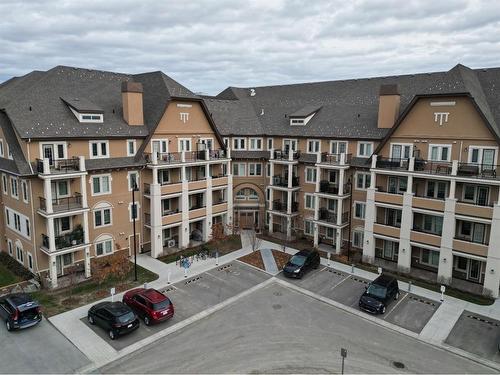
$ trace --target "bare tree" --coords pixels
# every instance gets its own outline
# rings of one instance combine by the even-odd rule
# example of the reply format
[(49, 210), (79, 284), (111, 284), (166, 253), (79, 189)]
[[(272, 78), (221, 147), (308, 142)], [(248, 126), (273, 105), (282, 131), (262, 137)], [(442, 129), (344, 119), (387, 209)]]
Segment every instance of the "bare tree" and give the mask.
[(257, 235), (257, 233), (255, 229), (252, 229), (252, 230), (248, 232), (250, 244), (252, 249), (252, 251), (257, 251), (260, 246), (262, 241)]

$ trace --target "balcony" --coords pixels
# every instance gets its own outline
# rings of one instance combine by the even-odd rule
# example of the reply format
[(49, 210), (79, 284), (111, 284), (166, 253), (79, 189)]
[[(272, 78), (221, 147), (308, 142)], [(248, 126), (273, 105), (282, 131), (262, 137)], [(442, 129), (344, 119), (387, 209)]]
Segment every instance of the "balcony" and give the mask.
[(448, 176), (452, 174), (452, 163), (444, 161), (435, 161), (420, 159), (415, 159), (414, 170), (416, 172), (426, 173), (436, 175), (441, 175)]
[(439, 248), (441, 245), (441, 236), (436, 234), (422, 231), (421, 228), (415, 227), (411, 230), (410, 237), (410, 241), (430, 245)]
[(376, 168), (382, 169), (407, 171), (409, 166), (409, 159), (395, 158), (390, 158), (378, 157), (377, 160), (376, 164)]
[[(178, 152), (160, 153), (156, 153), (156, 160), (153, 153), (144, 153), (144, 156), (147, 163), (167, 165), (170, 164), (175, 164), (192, 162), (203, 161), (209, 160), (211, 156), (204, 151), (186, 151)], [(220, 152), (224, 150), (214, 150), (212, 155), (214, 159), (220, 159), (222, 154)]]
[(375, 201), (377, 202), (390, 204), (397, 205), (402, 205), (403, 203), (403, 196), (400, 194), (394, 194), (381, 191), (376, 191), (375, 194)]
[[(58, 251), (80, 246), (84, 244), (84, 233), (83, 229), (80, 225), (75, 227), (72, 232), (67, 234), (55, 236), (55, 250)], [(42, 247), (50, 252), (50, 243), (49, 238), (46, 234), (42, 234)]]
[[(289, 179), (285, 178), (284, 176), (276, 175), (274, 176), (273, 177), (273, 186), (284, 187), (286, 187), (287, 189), (288, 185)], [(299, 178), (294, 176), (293, 178), (292, 176), (292, 187), (298, 187), (299, 185)]]
[[(319, 186), (319, 192), (322, 193), (334, 195), (338, 195), (339, 193), (339, 188), (338, 184), (332, 183), (326, 180), (321, 180)], [(346, 195), (350, 194), (350, 185), (348, 184), (344, 184), (343, 189), (343, 194)]]
[[(349, 165), (351, 160), (352, 155), (350, 154), (332, 154), (324, 152), (320, 156), (320, 163), (322, 164), (337, 165)], [(342, 155), (345, 155), (343, 159)]]
[(444, 199), (432, 197), (430, 197), (423, 195), (422, 196), (415, 194), (412, 200), (412, 207), (417, 208), (429, 210), (441, 212), (444, 211), (445, 203)]
[(374, 223), (373, 228), (373, 233), (381, 235), (396, 238), (400, 238), (400, 228), (398, 227), (387, 225), (380, 223)]
[(227, 153), (225, 150), (219, 149), (221, 150), (209, 150), (209, 160), (216, 160), (227, 159), (228, 157)]
[(488, 179), (497, 180), (500, 176), (498, 165), (484, 164), (458, 163), (457, 176), (464, 177), (476, 178), (481, 179)]
[(333, 212), (329, 210), (326, 208), (319, 208), (319, 213), (318, 220), (321, 221), (329, 223), (334, 225), (343, 225), (348, 223), (349, 217), (349, 213), (347, 212), (343, 212), (341, 216), (341, 223), (339, 224), (337, 222), (337, 212)]
[[(80, 193), (75, 193), (74, 196), (69, 197), (59, 198), (52, 199), (52, 207), (54, 213), (67, 212), (81, 209), (83, 208), (82, 203), (82, 197)], [(47, 200), (43, 197), (39, 197), (40, 203), (40, 209), (46, 213), (47, 213)]]
[(300, 157), (300, 151), (296, 151), (285, 149), (287, 150), (275, 150), (273, 151), (271, 160), (290, 161), (297, 161)]
[(77, 156), (69, 159), (60, 159), (54, 160), (50, 159), (46, 159), (48, 162), (44, 168), (44, 160), (40, 159), (36, 159), (36, 169), (38, 173), (43, 174), (66, 174), (78, 172), (84, 170), (84, 165), (82, 169), (80, 167), (80, 160)]
[[(288, 212), (287, 205), (287, 204), (279, 200), (274, 200), (272, 203), (272, 210), (274, 211), (286, 213)], [(294, 213), (298, 212), (298, 202), (292, 202), (291, 207), (291, 213)]]
[(458, 215), (483, 218), (486, 219), (491, 220), (493, 216), (493, 204), (483, 205), (479, 205), (476, 203), (467, 202), (463, 201), (457, 201), (455, 210), (455, 214)]

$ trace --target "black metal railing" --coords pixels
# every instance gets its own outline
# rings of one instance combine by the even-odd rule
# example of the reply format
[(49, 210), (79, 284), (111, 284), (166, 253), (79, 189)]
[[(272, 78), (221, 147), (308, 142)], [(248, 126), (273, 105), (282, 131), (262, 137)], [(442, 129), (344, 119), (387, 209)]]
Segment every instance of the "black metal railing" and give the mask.
[(452, 163), (445, 161), (436, 161), (420, 159), (415, 159), (414, 164), (414, 171), (432, 174), (445, 175), (451, 175), (452, 171)]
[(324, 208), (320, 208), (319, 211), (319, 220), (331, 223), (336, 223), (337, 221), (337, 213), (335, 212), (329, 211), (328, 209)]
[(475, 240), (473, 236), (465, 236), (461, 234), (457, 233), (454, 238), (461, 241), (478, 244), (481, 245), (489, 245), (489, 242), (487, 236), (483, 236), (486, 237), (481, 241), (479, 241)]
[[(288, 182), (289, 180), (283, 176), (278, 175), (274, 175), (276, 176), (273, 176), (273, 186), (288, 187)], [(299, 186), (299, 178), (295, 176), (293, 176), (292, 179), (292, 187), (296, 187)]]
[[(319, 189), (321, 193), (323, 193), (337, 195), (339, 194), (339, 188), (338, 184), (332, 183), (326, 180), (321, 180), (320, 182)], [(347, 183), (343, 185), (343, 195), (350, 194), (350, 184)]]
[(294, 160), (298, 160), (300, 157), (300, 151), (283, 150), (277, 149), (279, 150), (274, 150), (274, 159), (281, 160), (290, 160), (290, 153), (292, 153), (292, 159)]
[(198, 161), (205, 160), (205, 151), (188, 151), (190, 152), (185, 152), (185, 161), (188, 162)]
[(376, 164), (376, 168), (384, 169), (397, 170), (408, 170), (409, 164), (409, 159), (407, 158), (390, 158), (378, 157), (377, 160)]
[(210, 150), (209, 153), (210, 160), (214, 160), (223, 159), (227, 158), (227, 154), (225, 150), (221, 149), (217, 150)]
[[(343, 154), (334, 154), (323, 152), (321, 155), (321, 163), (337, 165), (339, 165), (341, 161), (341, 155)], [(345, 154), (345, 164), (349, 164), (351, 160), (352, 155), (350, 154)]]
[(162, 209), (162, 216), (174, 215), (175, 214), (179, 213), (179, 209), (177, 208), (175, 209), (165, 210), (164, 212)]
[[(80, 158), (75, 157), (68, 159), (59, 159), (55, 160), (51, 159), (49, 160), (50, 172), (53, 173), (72, 173), (80, 170), (79, 159)], [(43, 164), (43, 159), (36, 159), (36, 168), (38, 173), (44, 173)]]
[(497, 165), (487, 164), (464, 163), (460, 162), (462, 163), (458, 163), (457, 175), (459, 176), (476, 178), (493, 179), (497, 179), (500, 177), (500, 173), (499, 169)]
[[(80, 245), (84, 243), (84, 235), (83, 230), (78, 232), (74, 231), (72, 233), (61, 235), (55, 236), (55, 246), (57, 250), (68, 248)], [(42, 234), (42, 243), (45, 248), (50, 249), (50, 243), (49, 238), (46, 234)]]
[[(74, 196), (61, 198), (56, 198), (52, 199), (52, 205), (53, 211), (68, 211), (76, 209), (82, 208), (82, 195), (79, 193), (75, 193)], [(43, 197), (39, 197), (40, 201), (40, 209), (46, 212), (47, 208), (47, 200)]]
[[(274, 200), (272, 203), (272, 209), (275, 211), (284, 212), (288, 212), (287, 205), (287, 204), (279, 200)], [(292, 202), (291, 205), (291, 212), (294, 213), (298, 211), (298, 202)]]

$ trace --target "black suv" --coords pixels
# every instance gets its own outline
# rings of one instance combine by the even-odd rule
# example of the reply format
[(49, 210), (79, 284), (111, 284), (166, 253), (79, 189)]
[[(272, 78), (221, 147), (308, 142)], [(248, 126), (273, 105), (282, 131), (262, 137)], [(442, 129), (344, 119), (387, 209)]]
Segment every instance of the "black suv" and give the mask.
[(312, 268), (317, 269), (320, 264), (320, 256), (318, 252), (314, 250), (302, 250), (292, 256), (292, 257), (283, 268), (283, 272), (286, 277), (295, 278), (302, 278), (305, 273)]
[(400, 294), (398, 285), (398, 281), (394, 277), (382, 274), (379, 277), (369, 284), (365, 291), (360, 298), (359, 302), (359, 306), (361, 309), (374, 314), (384, 314), (388, 305), (392, 299), (397, 300)]
[(4, 296), (0, 298), (0, 315), (5, 321), (6, 327), (8, 331), (15, 329), (21, 329), (30, 327), (36, 325), (42, 320), (42, 316), (38, 302), (33, 300), (28, 294), (22, 293), (17, 293)]
[(95, 324), (108, 331), (109, 337), (113, 340), (120, 335), (128, 333), (138, 328), (139, 326), (139, 320), (130, 307), (121, 302), (101, 302), (91, 307), (88, 312), (88, 322), (93, 325)]

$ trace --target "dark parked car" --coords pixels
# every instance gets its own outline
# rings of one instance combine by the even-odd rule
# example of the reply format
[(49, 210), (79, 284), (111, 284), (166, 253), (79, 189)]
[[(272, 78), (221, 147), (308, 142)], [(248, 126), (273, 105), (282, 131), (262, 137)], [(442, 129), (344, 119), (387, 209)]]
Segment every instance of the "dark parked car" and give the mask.
[(361, 309), (374, 314), (385, 314), (386, 308), (392, 300), (397, 300), (400, 294), (397, 279), (391, 276), (382, 274), (379, 277), (369, 284), (365, 291), (360, 298), (359, 302), (359, 306)]
[(109, 337), (113, 340), (119, 336), (133, 331), (139, 327), (140, 322), (136, 315), (131, 308), (121, 302), (101, 302), (91, 307), (88, 312), (88, 321), (91, 325), (95, 324), (108, 331)]
[(124, 294), (123, 298), (123, 302), (134, 310), (140, 318), (141, 317), (146, 325), (161, 322), (173, 317), (174, 313), (174, 306), (168, 297), (162, 293), (154, 289), (137, 288)]
[(21, 293), (17, 293), (4, 296), (0, 298), (0, 315), (5, 321), (6, 327), (8, 331), (15, 329), (21, 329), (30, 327), (37, 324), (42, 320), (41, 307), (38, 302), (33, 300), (28, 294)]
[(320, 256), (318, 252), (314, 250), (302, 250), (292, 256), (292, 257), (283, 268), (283, 272), (286, 277), (297, 278), (302, 278), (304, 274), (312, 268), (317, 269), (320, 264)]

